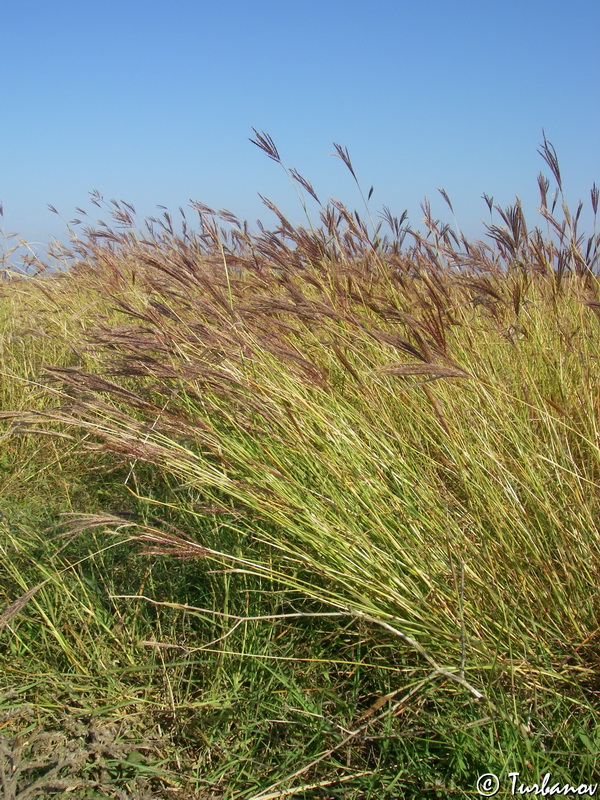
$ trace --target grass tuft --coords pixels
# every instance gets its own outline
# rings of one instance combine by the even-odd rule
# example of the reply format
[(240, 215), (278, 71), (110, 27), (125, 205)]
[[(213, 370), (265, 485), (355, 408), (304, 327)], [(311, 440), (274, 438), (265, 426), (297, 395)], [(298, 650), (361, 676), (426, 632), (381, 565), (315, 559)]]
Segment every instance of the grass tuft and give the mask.
[[(198, 227), (165, 213), (137, 230), (133, 206), (115, 201), (105, 205), (113, 219), (54, 250), (64, 269), (1, 284), (0, 309), (1, 428), (0, 487), (1, 633), (5, 644), (2, 758), (24, 765), (18, 709), (35, 709), (31, 748), (55, 733), (67, 717), (85, 727), (93, 719), (131, 743), (93, 751), (63, 740), (53, 761), (32, 753), (35, 777), (2, 771), (8, 797), (34, 797), (38, 785), (57, 792), (92, 788), (107, 797), (160, 796), (211, 798), (471, 796), (479, 773), (553, 775), (555, 781), (591, 780), (598, 761), (597, 699), (600, 446), (598, 236), (578, 232), (581, 206), (572, 214), (565, 203), (557, 154), (545, 137), (540, 152), (557, 187), (551, 203), (549, 177), (539, 176), (543, 228), (527, 225), (520, 202), (502, 210), (488, 197), (487, 241), (470, 241), (424, 209), (425, 234), (385, 209), (375, 222), (346, 148), (334, 149), (358, 185), (366, 212), (352, 212), (336, 199), (322, 206), (309, 180), (284, 165), (271, 136), (254, 130), (256, 145), (319, 205), (320, 225), (293, 226), (269, 199), (279, 227), (253, 233), (232, 214), (194, 203)], [(595, 219), (598, 193), (594, 185), (590, 198)]]

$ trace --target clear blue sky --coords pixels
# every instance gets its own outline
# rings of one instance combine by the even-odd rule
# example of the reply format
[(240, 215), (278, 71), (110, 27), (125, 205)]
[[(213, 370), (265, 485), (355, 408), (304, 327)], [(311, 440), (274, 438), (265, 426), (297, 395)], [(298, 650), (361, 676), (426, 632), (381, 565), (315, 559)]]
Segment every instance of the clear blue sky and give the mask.
[(545, 166), (537, 152), (543, 129), (558, 150), (569, 201), (588, 200), (592, 181), (600, 182), (599, 54), (600, 4), (597, 0), (372, 0), (306, 0), (296, 3), (272, 0), (168, 0), (107, 0), (95, 3), (67, 0), (3, 0), (0, 23), (3, 119), (0, 128), (0, 197), (5, 209), (4, 227), (34, 242), (65, 233), (65, 225), (46, 209), (51, 202), (68, 221), (78, 205), (90, 210), (92, 222), (100, 215), (87, 201), (90, 190), (133, 203), (142, 216), (151, 215), (159, 203), (175, 212), (192, 199), (274, 226), (275, 220), (260, 202), (258, 191), (272, 199), (296, 222), (303, 222), (302, 210), (286, 175), (249, 141), (252, 126), (271, 133), (285, 162), (310, 179), (323, 200), (331, 195), (358, 209), (361, 201), (341, 161), (330, 156), (334, 140), (348, 147), (365, 192), (374, 183), (373, 210), (387, 204), (398, 215), (407, 207), (411, 222), (419, 224), (421, 198), (429, 196), (436, 216), (452, 219), (436, 189), (443, 186), (453, 201), (460, 226), (470, 235), (482, 235), (487, 212), (481, 196), (485, 191), (503, 206), (521, 196), (528, 214), (537, 207), (536, 176)]

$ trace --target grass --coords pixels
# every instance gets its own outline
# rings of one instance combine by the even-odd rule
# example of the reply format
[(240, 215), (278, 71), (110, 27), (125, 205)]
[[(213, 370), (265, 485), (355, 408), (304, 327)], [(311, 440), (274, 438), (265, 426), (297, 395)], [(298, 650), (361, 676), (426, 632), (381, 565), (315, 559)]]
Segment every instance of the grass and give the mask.
[[(551, 202), (548, 178), (539, 178), (543, 227), (529, 230), (519, 203), (506, 209), (491, 206), (487, 242), (471, 242), (425, 213), (426, 235), (384, 209), (379, 222), (336, 201), (322, 207), (309, 181), (290, 169), (287, 175), (319, 205), (320, 224), (294, 228), (277, 209), (279, 228), (253, 234), (230, 214), (196, 204), (197, 229), (183, 217), (178, 230), (168, 213), (139, 227), (129, 204), (111, 203), (112, 222), (76, 235), (55, 253), (64, 270), (4, 283), (0, 302), (3, 450), (0, 466), (3, 670), (4, 792), (15, 799), (76, 790), (85, 797), (307, 798), (472, 797), (479, 774), (497, 773), (507, 794), (512, 771), (530, 785), (549, 771), (559, 783), (593, 783), (600, 743), (597, 710), (600, 441), (598, 236), (584, 237), (565, 202), (556, 153), (545, 139), (540, 150), (558, 191)], [(283, 167), (269, 135), (256, 132), (255, 143)], [(348, 152), (336, 145), (337, 153), (358, 183)], [(598, 192), (592, 188), (592, 212), (597, 214)]]

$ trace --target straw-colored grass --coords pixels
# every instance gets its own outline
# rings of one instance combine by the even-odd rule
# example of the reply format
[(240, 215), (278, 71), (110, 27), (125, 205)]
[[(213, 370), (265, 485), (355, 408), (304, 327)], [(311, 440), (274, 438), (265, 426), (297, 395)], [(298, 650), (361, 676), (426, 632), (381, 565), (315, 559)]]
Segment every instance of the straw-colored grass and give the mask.
[[(277, 210), (279, 229), (252, 234), (228, 212), (216, 213), (197, 203), (200, 227), (176, 232), (168, 214), (136, 233), (130, 206), (113, 206), (113, 215), (125, 234), (104, 227), (72, 242), (61, 254), (70, 271), (64, 277), (32, 279), (29, 304), (41, 301), (60, 309), (61, 330), (50, 320), (43, 325), (54, 350), (44, 350), (44, 378), (28, 367), (20, 373), (36, 391), (5, 390), (3, 418), (14, 447), (20, 430), (57, 433), (74, 446), (83, 465), (102, 453), (123, 470), (124, 482), (147, 512), (133, 521), (110, 509), (75, 509), (70, 533), (116, 531), (141, 544), (149, 558), (165, 555), (222, 570), (239, 584), (310, 599), (307, 622), (317, 610), (367, 631), (371, 646), (392, 647), (419, 677), (404, 684), (403, 708), (421, 692), (441, 687), (482, 704), (481, 717), (505, 720), (527, 741), (534, 729), (520, 702), (499, 702), (507, 691), (527, 704), (542, 696), (584, 708), (591, 702), (598, 656), (600, 444), (598, 237), (582, 238), (564, 201), (561, 222), (548, 198), (548, 182), (539, 178), (545, 232), (528, 229), (519, 203), (496, 211), (501, 222), (488, 226), (490, 244), (469, 242), (426, 214), (427, 235), (419, 234), (384, 210), (389, 232), (336, 201), (320, 209), (321, 227), (294, 228)], [(14, 324), (4, 321), (4, 373), (17, 376)], [(139, 476), (144, 463), (163, 481), (160, 492), (145, 496)], [(237, 620), (225, 639), (245, 620), (243, 595), (231, 595), (224, 613)], [(545, 140), (541, 152), (562, 193), (561, 176), (552, 146)], [(254, 142), (280, 164), (276, 146), (265, 133)], [(292, 169), (289, 177), (318, 202), (311, 184)], [(193, 653), (194, 642), (153, 643)], [(313, 769), (344, 745), (338, 743), (317, 757)], [(338, 145), (337, 153), (356, 178), (348, 153)], [(278, 612), (258, 613), (253, 618), (283, 619)], [(598, 192), (592, 189), (592, 210), (597, 213)], [(183, 598), (173, 606), (195, 611)]]

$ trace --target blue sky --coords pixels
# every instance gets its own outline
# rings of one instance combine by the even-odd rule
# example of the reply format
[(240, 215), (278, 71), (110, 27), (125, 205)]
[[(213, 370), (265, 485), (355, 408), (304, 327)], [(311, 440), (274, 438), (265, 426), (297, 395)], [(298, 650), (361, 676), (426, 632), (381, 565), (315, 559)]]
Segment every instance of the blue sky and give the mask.
[(480, 195), (485, 191), (503, 206), (519, 195), (532, 222), (537, 204), (536, 176), (545, 166), (537, 152), (544, 130), (558, 150), (569, 202), (588, 201), (592, 181), (600, 182), (599, 48), (600, 4), (597, 0), (507, 0), (397, 1), (305, 0), (301, 3), (267, 0), (208, 2), (201, 0), (106, 0), (96, 3), (61, 0), (3, 0), (1, 30), (3, 120), (0, 129), (0, 198), (4, 206), (4, 228), (35, 242), (65, 235), (65, 224), (46, 209), (52, 203), (67, 221), (77, 215), (76, 205), (89, 210), (92, 223), (100, 214), (87, 200), (90, 190), (133, 203), (142, 217), (154, 214), (159, 203), (175, 212), (192, 199), (274, 226), (274, 218), (262, 205), (257, 193), (269, 196), (295, 223), (304, 221), (302, 209), (286, 175), (249, 141), (253, 127), (271, 133), (285, 162), (311, 180), (322, 199), (334, 197), (359, 210), (362, 202), (343, 164), (332, 156), (334, 140), (348, 148), (365, 192), (374, 184), (373, 212), (388, 204), (397, 215), (408, 208), (411, 223), (420, 223), (422, 197), (429, 197), (436, 217), (452, 218), (436, 190), (442, 186), (452, 198), (460, 227), (471, 236), (481, 236), (488, 211)]

